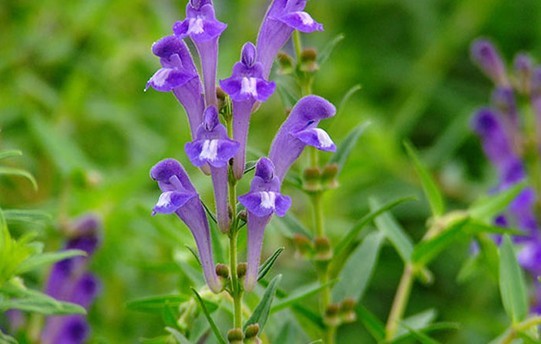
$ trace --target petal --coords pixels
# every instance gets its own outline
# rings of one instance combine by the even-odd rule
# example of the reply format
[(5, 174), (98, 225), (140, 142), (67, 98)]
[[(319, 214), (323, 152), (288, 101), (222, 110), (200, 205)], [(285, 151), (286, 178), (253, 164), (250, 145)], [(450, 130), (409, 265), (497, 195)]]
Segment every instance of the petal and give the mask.
[(192, 80), (195, 76), (181, 71), (177, 69), (169, 68), (161, 68), (151, 77), (147, 83), (146, 88), (147, 90), (150, 86), (158, 91), (165, 92), (171, 91), (175, 88), (183, 85)]
[[(243, 204), (248, 211), (258, 217), (262, 217), (267, 216), (271, 214), (275, 211), (276, 207), (276, 198), (281, 195), (277, 192), (267, 191), (262, 191), (258, 192), (252, 192), (245, 195), (239, 197), (238, 199), (241, 204)], [(282, 206), (281, 213), (287, 202), (286, 200), (285, 204), (282, 199), (281, 203)]]
[(299, 31), (303, 32), (308, 33), (316, 31), (323, 31), (323, 25), (317, 22), (307, 13), (303, 11), (294, 11), (296, 12), (291, 12), (284, 15), (276, 19), (282, 22)]
[(275, 211), (277, 216), (281, 217), (285, 216), (286, 213), (289, 209), (291, 207), (292, 201), (290, 197), (279, 194), (276, 198), (275, 205)]
[(241, 80), (234, 77), (230, 77), (219, 82), (220, 86), (224, 92), (231, 96), (232, 99), (236, 101), (243, 101), (247, 99), (240, 99), (242, 100), (237, 99), (241, 89)]
[(274, 82), (265, 81), (264, 79), (258, 79), (257, 82), (257, 95), (256, 100), (263, 102), (267, 100), (274, 92), (276, 86)]
[(169, 58), (171, 55), (176, 54), (180, 55), (183, 48), (183, 43), (179, 38), (174, 35), (170, 35), (162, 38), (153, 44), (151, 49), (152, 49), (153, 54), (159, 57), (164, 58)]
[(271, 160), (265, 157), (261, 157), (257, 163), (255, 171), (255, 176), (259, 177), (263, 179), (263, 181), (267, 182), (273, 179), (274, 177), (274, 166)]
[(186, 172), (178, 161), (174, 159), (168, 158), (159, 162), (151, 168), (150, 174), (151, 178), (157, 181), (162, 191), (180, 191), (184, 192), (197, 193), (190, 180)]
[(200, 167), (207, 163), (215, 167), (221, 167), (226, 166), (228, 162), (236, 153), (239, 147), (239, 143), (228, 139), (213, 139), (209, 140), (198, 140), (185, 144), (185, 150), (190, 160), (195, 166)]
[(173, 191), (168, 191), (161, 194), (158, 201), (153, 209), (153, 214), (160, 213), (165, 214), (169, 214), (173, 213), (196, 195), (195, 193), (185, 193)]
[(336, 146), (332, 140), (329, 136), (323, 129), (317, 128), (312, 128), (296, 132), (292, 135), (307, 145), (313, 146), (320, 150), (326, 151), (330, 151), (334, 152), (336, 150)]
[(241, 59), (241, 61), (244, 65), (248, 67), (252, 67), (256, 62), (256, 48), (254, 44), (250, 42), (246, 42), (242, 48)]

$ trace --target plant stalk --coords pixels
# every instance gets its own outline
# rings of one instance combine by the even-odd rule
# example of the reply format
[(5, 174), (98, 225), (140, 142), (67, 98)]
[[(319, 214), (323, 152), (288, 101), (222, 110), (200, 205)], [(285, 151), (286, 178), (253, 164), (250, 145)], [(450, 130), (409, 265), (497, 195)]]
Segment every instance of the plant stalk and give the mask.
[(414, 274), (413, 273), (414, 269), (411, 263), (407, 263), (404, 269), (404, 272), (402, 276), (393, 302), (389, 317), (386, 326), (386, 340), (388, 341), (392, 340), (395, 336), (398, 329), (398, 325), (404, 314), (409, 298), (413, 281)]

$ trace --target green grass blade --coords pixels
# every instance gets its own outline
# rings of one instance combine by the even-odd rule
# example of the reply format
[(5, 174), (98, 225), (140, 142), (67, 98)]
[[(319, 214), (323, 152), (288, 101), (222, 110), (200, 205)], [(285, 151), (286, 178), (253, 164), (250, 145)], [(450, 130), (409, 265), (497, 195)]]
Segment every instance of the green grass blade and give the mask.
[(500, 247), (500, 258), (499, 281), (500, 291), (503, 305), (507, 314), (515, 324), (525, 319), (528, 313), (528, 302), (523, 272), (518, 263), (512, 242), (509, 236), (505, 235), (502, 243)]
[(8, 167), (0, 167), (0, 175), (7, 175), (24, 177), (32, 183), (34, 189), (37, 190), (38, 187), (35, 178), (28, 172), (24, 170), (16, 168)]

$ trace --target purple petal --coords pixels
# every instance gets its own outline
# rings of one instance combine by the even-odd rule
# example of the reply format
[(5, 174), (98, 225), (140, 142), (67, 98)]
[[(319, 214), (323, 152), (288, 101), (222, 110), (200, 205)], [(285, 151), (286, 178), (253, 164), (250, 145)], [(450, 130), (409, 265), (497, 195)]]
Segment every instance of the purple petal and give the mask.
[(264, 102), (274, 93), (276, 86), (274, 82), (265, 81), (264, 79), (258, 79), (256, 89), (258, 94), (254, 97), (257, 101)]
[(333, 152), (336, 150), (336, 146), (332, 140), (329, 136), (323, 129), (317, 128), (310, 128), (312, 129), (303, 130), (293, 134), (295, 137), (307, 145), (312, 146), (320, 150)]
[(173, 55), (176, 54), (180, 56), (183, 49), (184, 44), (179, 38), (174, 35), (170, 35), (162, 38), (153, 44), (151, 49), (152, 49), (153, 54), (159, 57), (164, 58), (168, 58)]
[(294, 12), (290, 12), (276, 19), (282, 22), (299, 31), (303, 32), (308, 33), (316, 31), (323, 31), (323, 25), (317, 22), (307, 13), (303, 11), (298, 11)]
[(275, 206), (275, 212), (277, 216), (281, 217), (285, 216), (285, 215), (291, 206), (292, 202), (291, 198), (289, 196), (285, 196), (280, 194), (276, 197)]
[(173, 191), (168, 191), (161, 194), (158, 201), (153, 209), (153, 214), (159, 213), (164, 214), (169, 214), (173, 213), (182, 206), (197, 194), (191, 193), (185, 193)]
[(162, 191), (181, 191), (183, 190), (195, 193), (197, 193), (191, 182), (187, 174), (180, 163), (174, 159), (164, 159), (151, 168), (150, 177), (158, 182)]
[(185, 84), (191, 80), (195, 78), (195, 76), (176, 69), (168, 68), (161, 68), (151, 77), (147, 83), (146, 90), (149, 87), (151, 87), (158, 91), (164, 92), (168, 92), (172, 90)]
[(247, 224), (248, 241), (247, 254), (247, 269), (244, 284), (244, 289), (247, 291), (251, 291), (257, 282), (257, 278), (261, 256), (261, 253), (265, 228), (271, 219), (270, 215), (263, 217), (257, 217), (252, 213), (248, 213)]
[(261, 217), (267, 216), (271, 214), (276, 211), (277, 205), (277, 199), (279, 199), (280, 209), (280, 214), (285, 214), (291, 203), (289, 197), (282, 196), (278, 192), (270, 191), (262, 191), (258, 192), (252, 192), (242, 196), (238, 198), (240, 203), (244, 205), (247, 210), (252, 213), (256, 216)]
[(244, 101), (249, 99), (248, 95), (241, 98), (239, 98), (239, 94), (241, 89), (241, 79), (233, 78), (235, 77), (231, 77), (223, 80), (220, 80), (220, 86), (225, 93), (231, 96), (232, 100), (237, 101)]
[(203, 125), (206, 131), (210, 131), (209, 132), (213, 130), (220, 124), (218, 111), (216, 107), (214, 106), (210, 106), (205, 109), (204, 116)]
[(190, 160), (195, 166), (200, 167), (207, 163), (215, 167), (221, 167), (226, 166), (228, 162), (236, 153), (239, 148), (239, 143), (231, 140), (223, 139), (225, 140), (215, 139), (210, 140), (199, 140), (185, 144), (185, 150)]
[(70, 235), (94, 235), (101, 231), (102, 226), (102, 222), (99, 216), (95, 214), (88, 214), (76, 219), (75, 223), (71, 226)]
[(218, 226), (223, 233), (229, 232), (231, 219), (229, 215), (228, 200), (228, 170), (227, 166), (219, 168), (211, 167), (211, 173), (213, 185), (216, 213), (217, 220)]
[(471, 48), (471, 53), (472, 59), (476, 62), (486, 75), (494, 81), (498, 85), (504, 86), (508, 85), (508, 82), (503, 62), (498, 52), (490, 41), (480, 39), (473, 42)]
[(233, 101), (233, 139), (240, 144), (240, 146), (233, 160), (233, 172), (236, 179), (240, 180), (244, 174), (246, 149), (249, 126), (252, 108), (254, 103), (250, 101), (241, 102)]
[(241, 59), (241, 61), (244, 65), (248, 67), (252, 67), (256, 62), (256, 48), (254, 44), (250, 42), (246, 42), (242, 48)]
[(88, 336), (90, 332), (90, 328), (85, 318), (81, 316), (76, 315), (74, 316), (63, 317), (62, 322), (63, 323), (58, 332), (59, 332), (55, 340), (55, 344), (73, 344), (84, 343)]
[(74, 285), (71, 295), (68, 299), (65, 300), (79, 305), (83, 307), (88, 309), (101, 290), (101, 285), (99, 279), (89, 272), (86, 272), (79, 278)]
[(256, 165), (255, 172), (255, 176), (260, 177), (263, 181), (267, 182), (273, 179), (274, 177), (274, 166), (271, 160), (265, 157), (261, 157), (263, 158), (260, 158)]

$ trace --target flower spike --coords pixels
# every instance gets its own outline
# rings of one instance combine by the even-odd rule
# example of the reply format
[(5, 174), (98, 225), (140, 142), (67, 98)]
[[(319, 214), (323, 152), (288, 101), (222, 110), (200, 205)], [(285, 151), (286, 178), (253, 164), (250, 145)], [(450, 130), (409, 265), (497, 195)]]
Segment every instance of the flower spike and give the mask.
[(263, 68), (263, 76), (268, 77), (274, 59), (278, 52), (289, 39), (294, 30), (308, 33), (316, 31), (323, 31), (323, 26), (312, 18), (308, 13), (303, 11), (306, 5), (306, 0), (274, 0), (270, 6), (263, 20), (257, 39), (257, 49), (258, 59), (261, 63)]
[(206, 106), (217, 105), (216, 90), (216, 76), (218, 52), (218, 40), (222, 32), (226, 29), (227, 25), (221, 22), (216, 19), (212, 1), (192, 0), (187, 4), (186, 11), (186, 19), (175, 23), (173, 27), (173, 31), (178, 38), (182, 39), (186, 37), (190, 37), (196, 46), (201, 62), (205, 93)]
[(235, 155), (239, 148), (239, 143), (229, 139), (227, 135), (226, 128), (219, 122), (218, 111), (213, 105), (205, 110), (204, 120), (198, 129), (197, 133), (196, 140), (185, 145), (186, 152), (190, 160), (195, 166), (200, 167), (208, 163), (210, 167), (213, 183), (215, 196), (217, 219), (221, 231), (226, 232), (229, 230), (230, 222), (227, 200), (228, 192), (228, 162)]
[(243, 175), (245, 162), (245, 155), (250, 117), (255, 103), (266, 101), (273, 93), (275, 89), (275, 83), (267, 81), (263, 76), (262, 67), (261, 63), (257, 62), (256, 46), (249, 42), (243, 46), (240, 61), (234, 65), (231, 77), (220, 81), (221, 88), (231, 97), (233, 104), (233, 136), (234, 140), (240, 143), (240, 148), (233, 161), (233, 171), (236, 179), (240, 179)]
[(168, 214), (174, 212), (186, 225), (190, 230), (195, 240), (206, 281), (209, 287), (213, 292), (217, 293), (221, 291), (223, 287), (216, 274), (212, 251), (209, 226), (204, 209), (198, 195), (182, 165), (177, 161), (173, 159), (166, 159), (157, 163), (151, 170), (150, 174), (151, 178), (157, 181), (162, 193), (158, 202), (154, 208), (153, 213), (163, 213)]
[(147, 83), (146, 90), (150, 87), (162, 92), (167, 92), (172, 91), (176, 97), (183, 106), (187, 114), (192, 136), (195, 137), (195, 132), (197, 128), (202, 121), (202, 115), (204, 108), (204, 101), (202, 95), (202, 90), (199, 77), (188, 48), (184, 42), (173, 35), (162, 38), (152, 45), (152, 52), (159, 57), (162, 67), (150, 79)]
[(247, 268), (245, 282), (245, 290), (252, 290), (256, 284), (260, 260), (264, 231), (274, 212), (280, 217), (284, 216), (291, 205), (291, 198), (280, 193), (281, 182), (274, 173), (274, 167), (272, 162), (268, 158), (264, 157), (257, 162), (255, 175), (251, 183), (250, 191), (246, 194), (238, 198), (239, 202), (244, 205), (248, 213), (247, 219), (248, 235), (248, 243)]
[(328, 135), (323, 129), (317, 128), (320, 120), (334, 116), (336, 112), (335, 106), (321, 97), (312, 95), (301, 98), (293, 108), (288, 118), (283, 124), (276, 135), (271, 146), (269, 156), (270, 160), (274, 163), (276, 176), (282, 180), (290, 167), (300, 155), (306, 145), (314, 146), (317, 149), (325, 151), (336, 151), (336, 146)]

